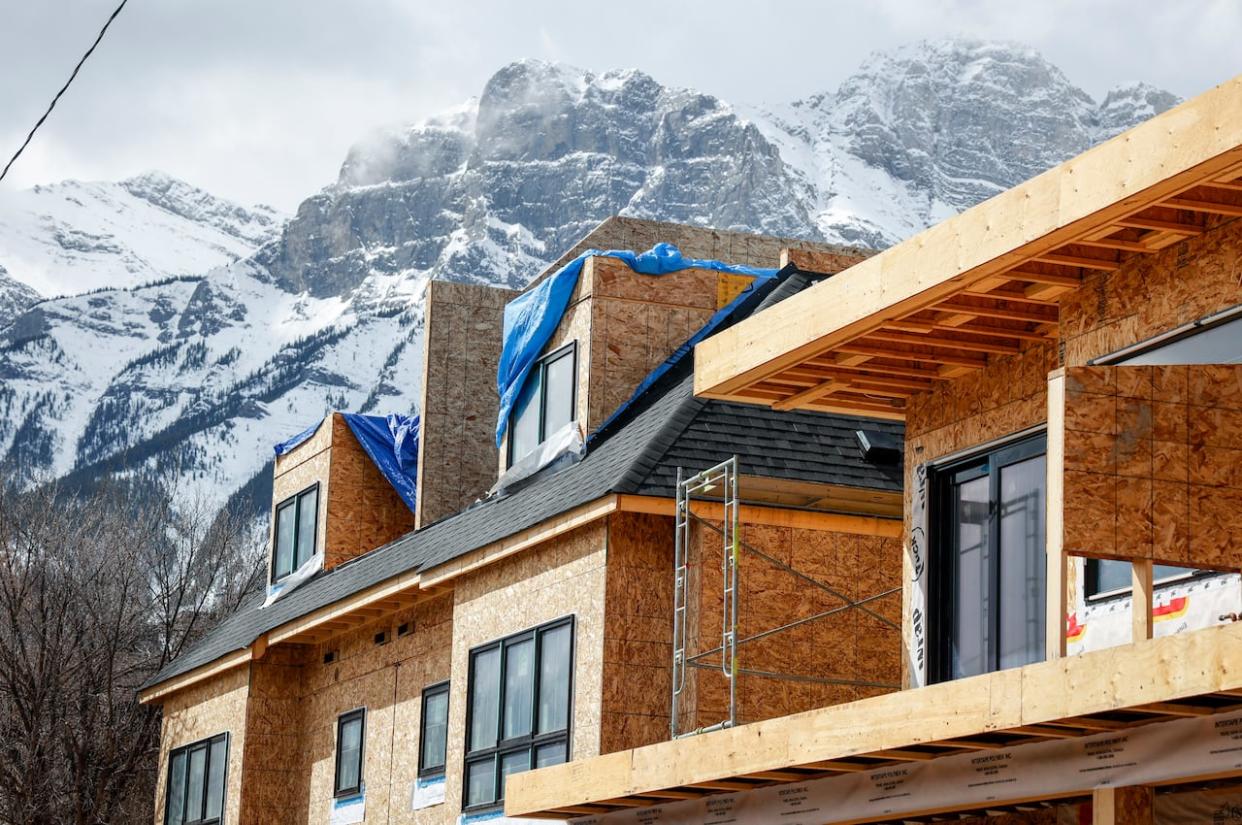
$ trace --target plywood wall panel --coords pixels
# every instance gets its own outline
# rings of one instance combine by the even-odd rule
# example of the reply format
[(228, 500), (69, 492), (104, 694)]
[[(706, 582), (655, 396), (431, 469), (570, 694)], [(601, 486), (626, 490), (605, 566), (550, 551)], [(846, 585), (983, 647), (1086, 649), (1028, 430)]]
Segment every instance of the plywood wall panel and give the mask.
[[(743, 525), (742, 541), (780, 565), (743, 549), (739, 566), (739, 638), (762, 637), (738, 646), (738, 660), (743, 672), (737, 688), (739, 722), (746, 723), (894, 690), (900, 679), (901, 544), (897, 539), (762, 525)], [(691, 654), (720, 646), (723, 598), (720, 566), (721, 538), (714, 530), (700, 527), (695, 530), (691, 557)], [(718, 668), (690, 670), (685, 714), (680, 723), (683, 728), (714, 724), (727, 716), (728, 684), (719, 671), (720, 655), (702, 657)], [(848, 605), (850, 601), (887, 594), (867, 603), (869, 608), (892, 625)], [(788, 675), (784, 679), (762, 673)]]
[(673, 553), (673, 520), (668, 517), (620, 512), (610, 517), (608, 529), (608, 558), (604, 636), (602, 717), (600, 735), (600, 753), (608, 753), (666, 740), (669, 735), (669, 715), (671, 696)]
[(1235, 548), (1242, 533), (1242, 518), (1238, 514), (1242, 499), (1242, 365), (1159, 366), (1086, 366), (1066, 368), (1066, 456), (1065, 549), (1071, 553), (1127, 559), (1151, 559), (1163, 563), (1236, 569), (1242, 562), (1242, 555)]
[(498, 457), (493, 434), (499, 403), (496, 387), (496, 372), (503, 341), (503, 309), (518, 292), (486, 286), (433, 280), (428, 285), (425, 306), (423, 379), (419, 407), (421, 418), (418, 481), (418, 524), (429, 524), (454, 513), (474, 501), (494, 484)]
[(333, 414), (331, 418), (332, 436), (329, 483), (326, 496), (321, 493), (320, 508), (326, 507), (327, 523), (325, 533), (325, 569), (330, 569), (342, 563), (386, 544), (414, 528), (414, 515), (389, 482), (366, 454), (341, 415)]

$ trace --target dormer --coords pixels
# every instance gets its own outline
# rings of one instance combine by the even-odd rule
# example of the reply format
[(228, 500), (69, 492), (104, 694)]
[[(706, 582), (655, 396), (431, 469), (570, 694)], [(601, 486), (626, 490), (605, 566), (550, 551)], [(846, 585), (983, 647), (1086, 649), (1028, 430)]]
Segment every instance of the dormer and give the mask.
[[(315, 429), (285, 443), (274, 465), (268, 582), (270, 588), (278, 588), (317, 556), (322, 557), (322, 569), (329, 570), (397, 538), (415, 527), (413, 512), (359, 441), (344, 414), (335, 412), (328, 415)], [(370, 422), (377, 430), (383, 419), (373, 418)]]
[[(515, 400), (500, 450), (499, 471), (503, 473), (572, 420), (584, 439), (631, 397), (645, 378), (749, 286), (756, 276), (696, 267), (655, 275), (640, 273), (622, 259), (599, 254), (586, 259), (563, 316)], [(774, 271), (779, 264), (813, 262), (819, 271), (831, 274), (865, 257), (850, 250), (825, 249), (821, 252), (784, 248), (773, 242), (767, 266)]]

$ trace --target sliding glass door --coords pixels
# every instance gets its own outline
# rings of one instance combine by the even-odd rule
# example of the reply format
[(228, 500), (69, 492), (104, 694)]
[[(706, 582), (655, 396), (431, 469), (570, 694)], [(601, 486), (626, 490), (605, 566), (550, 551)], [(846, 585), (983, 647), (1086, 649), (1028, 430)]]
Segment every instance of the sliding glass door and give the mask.
[(937, 530), (931, 574), (934, 600), (932, 607), (933, 675), (943, 681), (1041, 661), (1044, 653), (1045, 577), (1045, 442), (1042, 436), (1010, 444), (984, 455), (938, 469), (935, 474), (936, 492), (934, 517)]

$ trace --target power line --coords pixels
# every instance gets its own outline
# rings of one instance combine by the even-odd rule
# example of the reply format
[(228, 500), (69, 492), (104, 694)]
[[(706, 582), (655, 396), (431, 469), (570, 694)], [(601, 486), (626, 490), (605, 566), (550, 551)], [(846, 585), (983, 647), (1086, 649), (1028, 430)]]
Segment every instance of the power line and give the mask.
[(77, 63), (68, 79), (56, 94), (43, 114), (34, 125), (19, 148), (0, 172), (0, 182), (4, 179), (9, 170), (31, 141), (34, 135), (51, 113), (59, 100), (74, 80), (85, 62), (100, 43), (109, 27), (129, 0), (122, 0), (117, 7), (107, 19), (93, 43)]

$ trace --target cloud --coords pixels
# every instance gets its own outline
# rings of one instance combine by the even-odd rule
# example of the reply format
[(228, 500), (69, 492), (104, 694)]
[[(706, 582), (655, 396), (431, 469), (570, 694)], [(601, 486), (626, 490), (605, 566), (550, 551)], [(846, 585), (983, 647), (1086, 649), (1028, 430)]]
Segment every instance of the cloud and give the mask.
[[(1022, 41), (1034, 46), (1096, 97), (1118, 82), (1140, 78), (1188, 97), (1236, 73), (1236, 45), (1242, 32), (1242, 5), (1232, 0), (1189, 0), (1134, 12), (1133, 3), (1120, 0), (1047, 0), (1041, 3), (996, 3), (989, 0), (873, 0), (869, 3), (634, 0), (610, 7), (546, 0), (440, 4), (379, 0), (162, 0), (130, 4), (12, 174), (13, 186), (71, 178), (115, 178), (158, 167), (220, 194), (292, 210), (301, 199), (334, 179), (349, 146), (377, 126), (421, 119), (478, 93), (491, 73), (508, 61), (527, 56), (558, 60), (596, 70), (635, 66), (670, 84), (689, 86), (740, 102), (777, 102), (832, 89), (870, 53), (916, 39), (960, 35)], [(114, 0), (8, 3), (0, 36), (0, 152), (7, 159), (112, 9)]]

